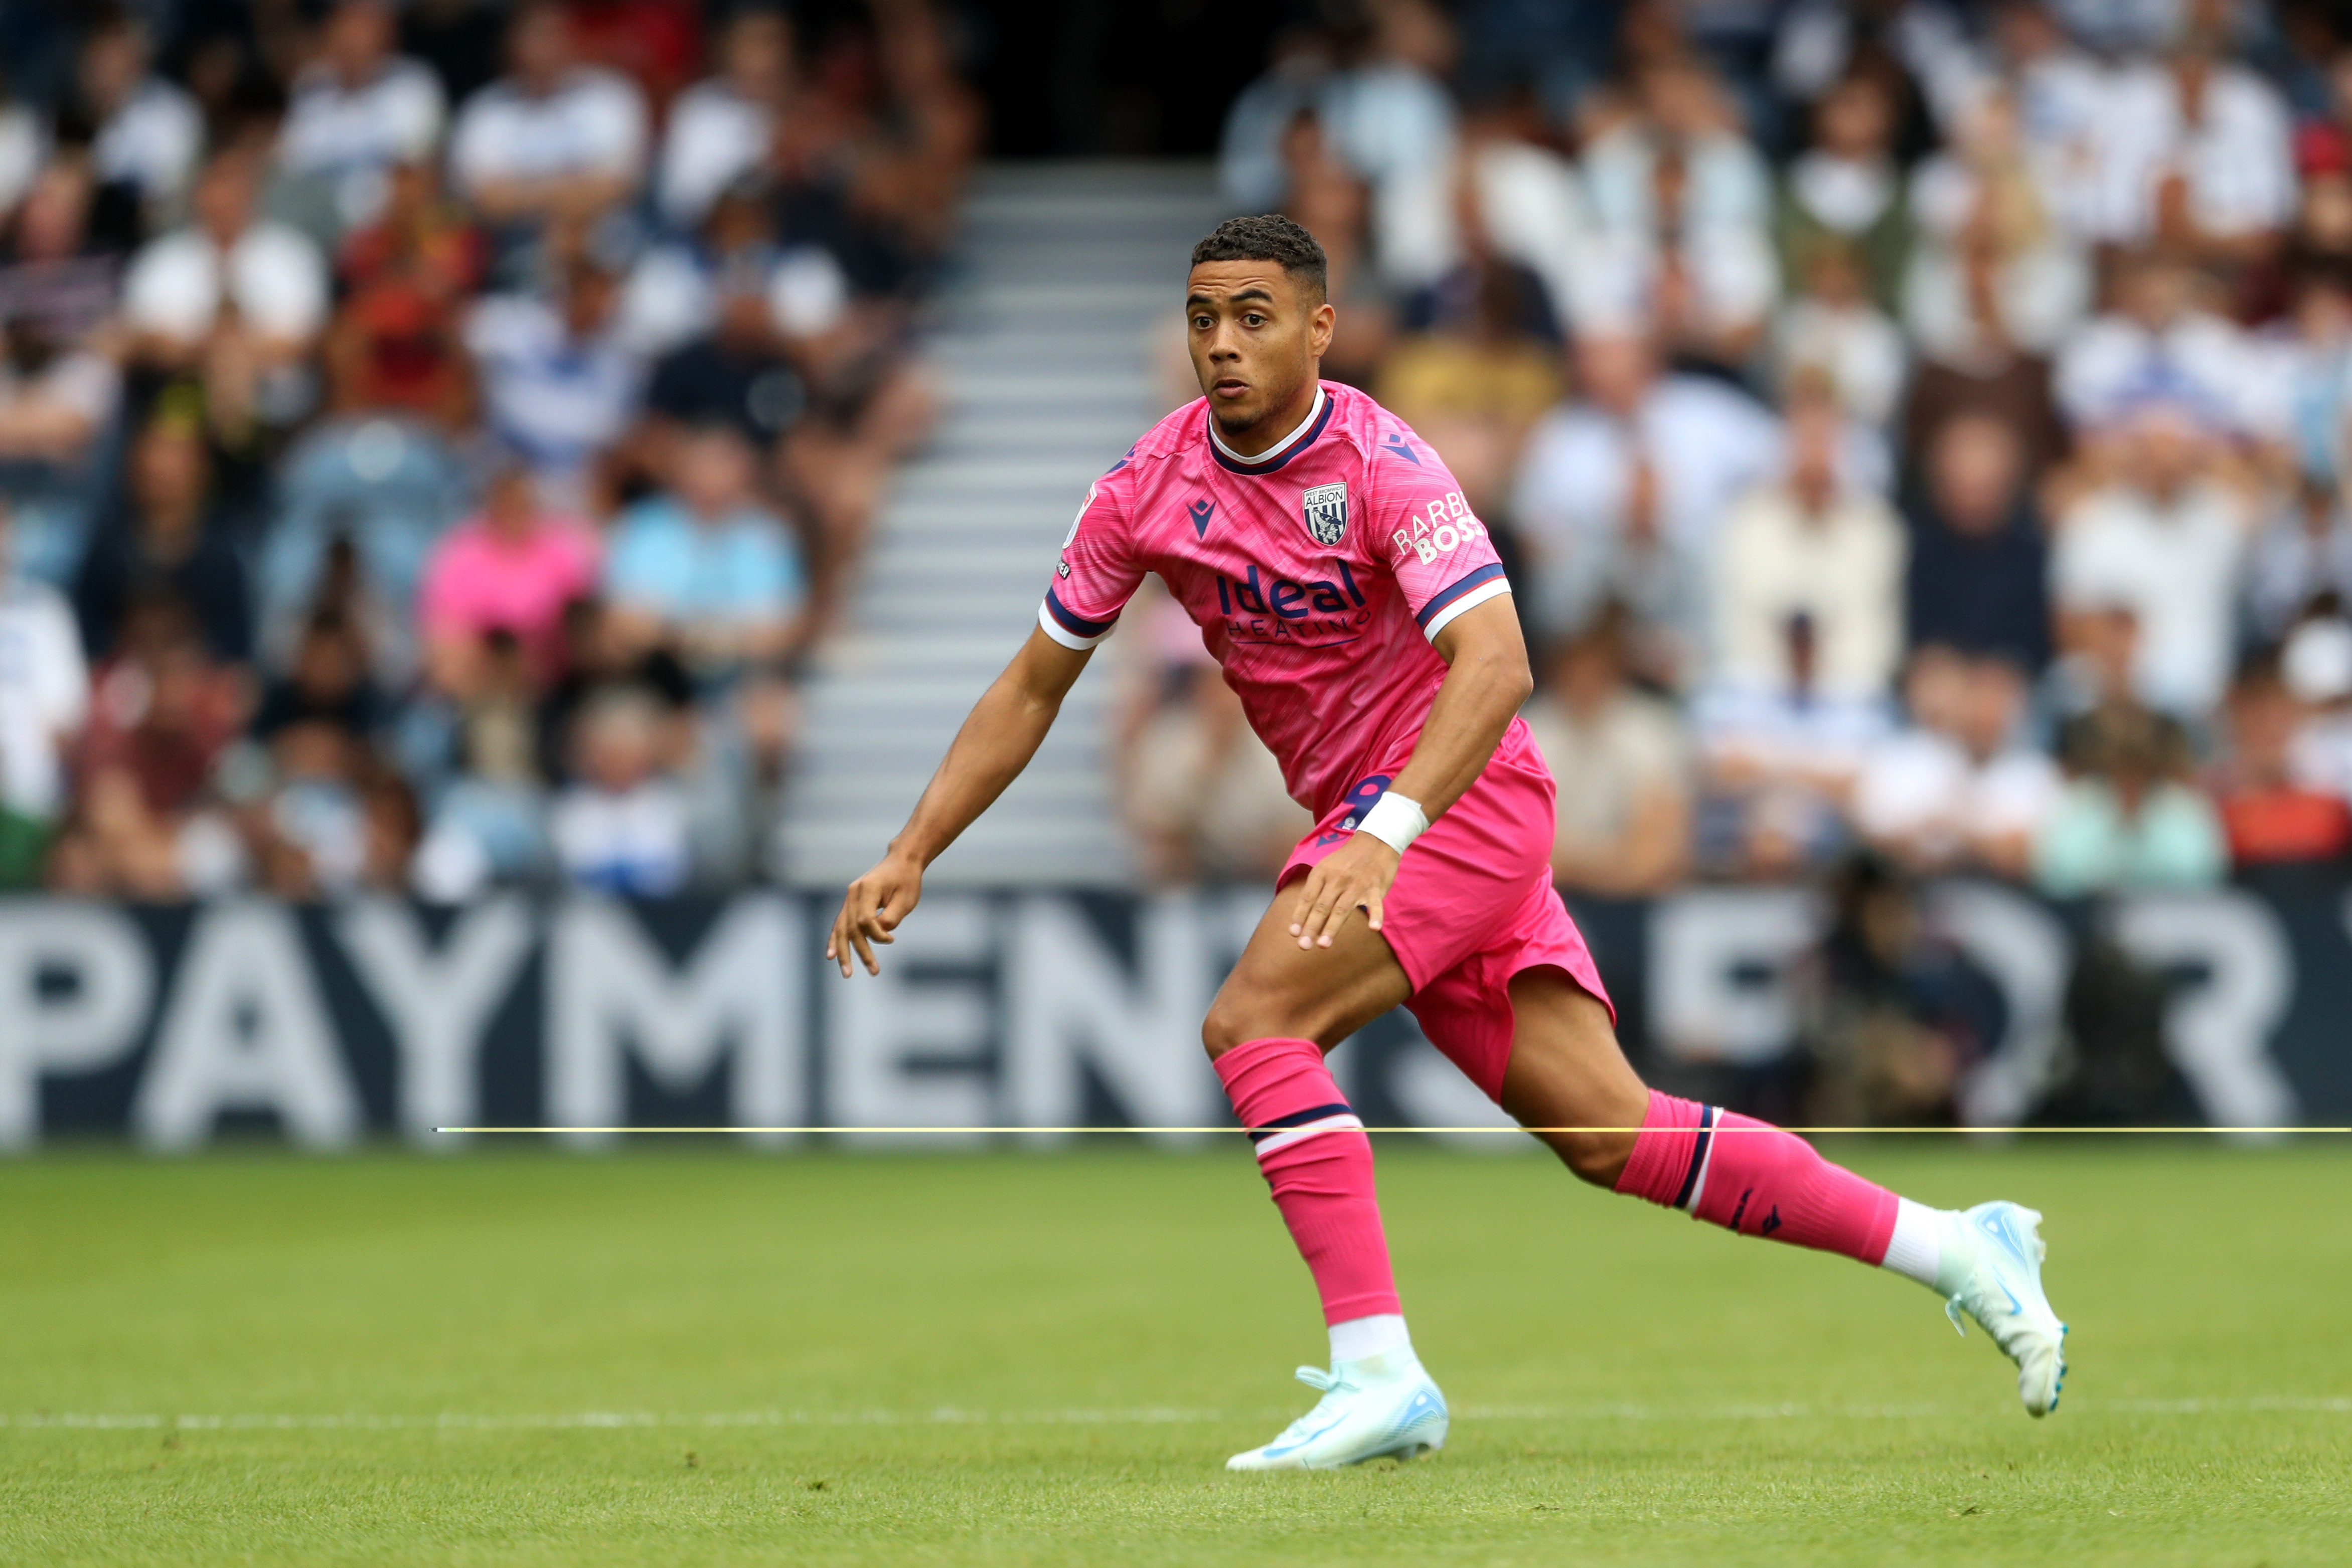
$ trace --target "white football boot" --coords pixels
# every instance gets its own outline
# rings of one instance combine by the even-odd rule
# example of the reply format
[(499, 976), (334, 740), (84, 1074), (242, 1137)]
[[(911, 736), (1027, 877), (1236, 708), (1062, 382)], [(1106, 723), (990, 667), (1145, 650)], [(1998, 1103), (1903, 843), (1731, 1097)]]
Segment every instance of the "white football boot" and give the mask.
[(2037, 1235), (2041, 1214), (2009, 1202), (1998, 1201), (1977, 1205), (1957, 1216), (1974, 1248), (1974, 1258), (1947, 1300), (1946, 1310), (1957, 1331), (1966, 1335), (1961, 1312), (1974, 1318), (2018, 1367), (2018, 1393), (2029, 1415), (2039, 1418), (2056, 1408), (2066, 1368), (2063, 1348), (2068, 1326), (2058, 1320), (2044, 1294), (2040, 1273), (2047, 1247)]
[(1448, 1410), (1442, 1394), (1409, 1347), (1346, 1363), (1335, 1363), (1330, 1372), (1302, 1365), (1296, 1377), (1323, 1394), (1317, 1405), (1268, 1445), (1231, 1457), (1225, 1466), (1230, 1471), (1335, 1468), (1390, 1455), (1403, 1460), (1443, 1447), (1449, 1428)]

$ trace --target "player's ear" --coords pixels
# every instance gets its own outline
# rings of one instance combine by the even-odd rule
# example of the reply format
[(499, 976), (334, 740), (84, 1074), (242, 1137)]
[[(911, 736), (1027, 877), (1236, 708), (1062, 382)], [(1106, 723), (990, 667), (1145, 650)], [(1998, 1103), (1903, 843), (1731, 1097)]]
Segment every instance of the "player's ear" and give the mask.
[(1334, 333), (1336, 320), (1336, 309), (1327, 299), (1314, 309), (1308, 320), (1308, 343), (1311, 354), (1319, 360), (1328, 351)]

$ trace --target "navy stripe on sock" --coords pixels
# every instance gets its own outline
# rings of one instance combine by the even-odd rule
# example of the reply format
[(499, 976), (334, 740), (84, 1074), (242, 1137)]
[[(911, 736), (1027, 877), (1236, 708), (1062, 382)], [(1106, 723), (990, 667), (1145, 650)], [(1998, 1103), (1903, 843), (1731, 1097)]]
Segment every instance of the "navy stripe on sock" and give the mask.
[(1282, 1115), (1249, 1131), (1249, 1137), (1255, 1142), (1280, 1131), (1332, 1116), (1352, 1114), (1352, 1108), (1343, 1100)]
[(1717, 1108), (1707, 1105), (1702, 1107), (1702, 1117), (1690, 1162), (1673, 1206), (1679, 1209), (1686, 1206), (1690, 1201), (1700, 1173), (1704, 1167), (1714, 1125), (1718, 1113)]

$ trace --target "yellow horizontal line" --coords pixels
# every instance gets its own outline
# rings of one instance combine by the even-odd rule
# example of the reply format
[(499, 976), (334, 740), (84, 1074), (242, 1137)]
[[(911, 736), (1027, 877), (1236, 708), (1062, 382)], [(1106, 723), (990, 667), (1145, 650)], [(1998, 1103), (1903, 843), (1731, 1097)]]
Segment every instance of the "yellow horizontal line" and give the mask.
[[(470, 1134), (625, 1133), (900, 1134), (1228, 1134), (1250, 1131), (1235, 1124), (1186, 1126), (1034, 1125), (866, 1126), (804, 1125), (688, 1125), (685, 1126), (555, 1125), (436, 1126), (435, 1132)], [(1758, 1131), (1778, 1131), (1807, 1135), (1850, 1134), (1947, 1135), (2075, 1134), (2352, 1134), (2352, 1126), (2284, 1125), (2280, 1126), (1873, 1126), (1718, 1124), (1712, 1131), (1717, 1134)], [(1529, 1134), (1638, 1133), (1645, 1130), (1638, 1126), (1580, 1126), (1529, 1127), (1482, 1124), (1466, 1126), (1367, 1126), (1365, 1132), (1440, 1134), (1522, 1132)]]

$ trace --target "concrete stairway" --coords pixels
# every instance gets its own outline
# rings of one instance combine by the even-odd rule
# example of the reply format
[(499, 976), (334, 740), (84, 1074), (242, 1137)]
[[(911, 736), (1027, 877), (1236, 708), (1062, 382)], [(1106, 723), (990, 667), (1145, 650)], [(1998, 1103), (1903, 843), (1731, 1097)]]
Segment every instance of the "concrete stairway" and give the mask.
[[(812, 681), (803, 766), (782, 829), (782, 868), (793, 884), (835, 885), (869, 865), (901, 823), (971, 704), (1029, 632), (1060, 544), (1090, 482), (1120, 456), (1154, 416), (1146, 334), (1176, 308), (1188, 248), (1223, 212), (1206, 165), (1092, 163), (993, 166), (982, 174), (969, 204), (960, 275), (926, 354), (946, 396), (947, 415), (933, 447), (899, 475), (885, 505), (847, 631), (824, 654)], [(1074, 689), (1055, 730), (1025, 775), (933, 869), (931, 883), (1123, 887), (1133, 868), (1110, 790), (1109, 647)]]

